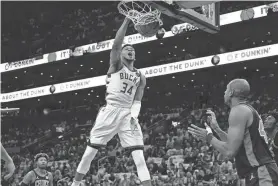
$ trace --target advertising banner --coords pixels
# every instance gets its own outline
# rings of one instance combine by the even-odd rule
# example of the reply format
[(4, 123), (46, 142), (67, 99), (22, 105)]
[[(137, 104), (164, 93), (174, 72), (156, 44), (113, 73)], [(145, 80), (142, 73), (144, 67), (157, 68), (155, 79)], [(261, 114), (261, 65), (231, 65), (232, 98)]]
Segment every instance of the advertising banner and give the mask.
[[(161, 65), (144, 68), (140, 69), (140, 70), (147, 78), (182, 72), (216, 66), (223, 65), (257, 59), (278, 55), (278, 44), (264, 46), (237, 51), (211, 56), (182, 61)], [(95, 87), (105, 85), (106, 75), (95, 77), (78, 80), (46, 86), (24, 90), (8, 93), (0, 94), (1, 98), (1, 102), (7, 102), (25, 99), (66, 92)]]

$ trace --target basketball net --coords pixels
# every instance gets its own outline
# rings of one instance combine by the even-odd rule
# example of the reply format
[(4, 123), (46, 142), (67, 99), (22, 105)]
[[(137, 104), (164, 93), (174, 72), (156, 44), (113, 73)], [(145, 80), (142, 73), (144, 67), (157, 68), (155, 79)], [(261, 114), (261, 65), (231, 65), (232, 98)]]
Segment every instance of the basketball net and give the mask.
[(137, 24), (138, 25), (146, 25), (155, 22), (159, 22), (160, 25), (164, 24), (160, 18), (161, 12), (157, 9), (155, 9), (148, 5), (143, 2), (137, 1), (133, 1), (127, 0), (129, 1), (122, 1), (118, 4), (118, 8), (119, 12), (128, 18), (134, 23), (136, 29)]

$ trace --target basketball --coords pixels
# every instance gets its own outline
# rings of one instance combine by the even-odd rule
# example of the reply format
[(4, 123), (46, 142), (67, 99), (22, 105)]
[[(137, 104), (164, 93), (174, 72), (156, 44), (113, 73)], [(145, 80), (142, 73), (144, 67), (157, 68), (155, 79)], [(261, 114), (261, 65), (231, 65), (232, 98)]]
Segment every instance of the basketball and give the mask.
[[(139, 33), (143, 36), (146, 37), (151, 37), (155, 35), (156, 35), (156, 34), (160, 28), (160, 24), (158, 20), (157, 21), (149, 23), (150, 24), (140, 25), (135, 25), (135, 28), (138, 32)], [(145, 17), (140, 18), (139, 22), (147, 22), (151, 21), (148, 19), (154, 19), (153, 17), (149, 17), (145, 16)]]

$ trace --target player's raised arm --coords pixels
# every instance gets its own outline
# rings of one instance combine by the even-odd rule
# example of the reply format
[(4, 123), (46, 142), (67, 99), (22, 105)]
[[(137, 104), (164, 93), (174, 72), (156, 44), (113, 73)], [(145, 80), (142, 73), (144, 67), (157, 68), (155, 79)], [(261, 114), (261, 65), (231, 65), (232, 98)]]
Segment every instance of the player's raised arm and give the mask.
[(207, 114), (211, 115), (208, 117), (210, 126), (217, 134), (219, 136), (221, 140), (226, 142), (227, 140), (227, 133), (222, 130), (221, 129), (218, 124), (217, 120), (216, 119), (215, 113), (213, 111), (209, 110), (208, 109)]
[(229, 120), (229, 127), (227, 135), (227, 141), (221, 141), (214, 137), (212, 133), (210, 128), (206, 126), (206, 129), (200, 128), (192, 124), (188, 129), (191, 134), (199, 139), (201, 139), (208, 142), (217, 150), (223, 155), (229, 158), (229, 159), (234, 157), (235, 156), (243, 141), (244, 137), (245, 128), (250, 118), (250, 110), (244, 106), (240, 105), (236, 107), (233, 107), (230, 113)]
[(117, 31), (112, 48), (110, 55), (110, 68), (113, 67), (116, 69), (114, 70), (118, 70), (122, 67), (121, 56), (121, 51), (123, 42), (129, 22), (130, 22), (130, 19), (126, 18), (125, 19), (118, 31)]
[(138, 118), (140, 112), (141, 106), (141, 101), (143, 97), (144, 93), (144, 91), (146, 84), (146, 77), (142, 74), (141, 73), (141, 78), (140, 83), (135, 94), (135, 95), (132, 107), (131, 108), (131, 116), (134, 118)]
[(232, 108), (229, 118), (229, 127), (227, 135), (227, 142), (223, 142), (218, 140), (217, 138), (213, 137), (210, 143), (212, 146), (222, 154), (229, 158), (233, 158), (236, 154), (239, 148), (243, 142), (245, 130), (245, 128), (249, 119), (250, 115), (250, 110), (245, 107), (246, 106), (239, 105), (239, 106)]

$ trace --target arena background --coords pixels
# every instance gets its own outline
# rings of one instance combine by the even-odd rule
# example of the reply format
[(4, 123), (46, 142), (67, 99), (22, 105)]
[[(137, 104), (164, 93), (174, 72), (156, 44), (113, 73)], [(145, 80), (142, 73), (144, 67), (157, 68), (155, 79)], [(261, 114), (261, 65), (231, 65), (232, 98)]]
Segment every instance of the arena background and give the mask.
[[(188, 24), (163, 16), (164, 27), (166, 31), (162, 39), (157, 37), (145, 38), (136, 33), (132, 25), (128, 29), (125, 43), (134, 44), (137, 58), (135, 64), (147, 77), (147, 85), (139, 118), (144, 134), (145, 154), (154, 185), (177, 185), (182, 182), (186, 185), (193, 181), (197, 186), (203, 184), (236, 185), (238, 180), (232, 160), (222, 160), (215, 151), (203, 143), (195, 140), (187, 132), (188, 124), (202, 125), (202, 109), (211, 108), (216, 114), (222, 129), (227, 129), (228, 108), (224, 105), (223, 96), (228, 82), (235, 78), (246, 78), (251, 86), (250, 102), (263, 115), (278, 112), (278, 73), (278, 49), (277, 2), (253, 2), (221, 2), (220, 17), (221, 31), (216, 34), (208, 34)], [(70, 185), (80, 159), (86, 146), (86, 138), (93, 124), (99, 107), (105, 103), (104, 97), (105, 93), (104, 76), (109, 66), (109, 54), (116, 32), (124, 18), (117, 10), (117, 2), (2, 2), (2, 9), (1, 84), (1, 108), (20, 108), (20, 111), (1, 113), (1, 141), (3, 145), (12, 156), (17, 168), (14, 177), (1, 185), (18, 185), (26, 173), (33, 168), (33, 156), (40, 151), (50, 154), (49, 169), (54, 175), (54, 185)], [(134, 164), (128, 152), (123, 152), (116, 137), (98, 153), (84, 181), (84, 185), (134, 185), (139, 184)]]

